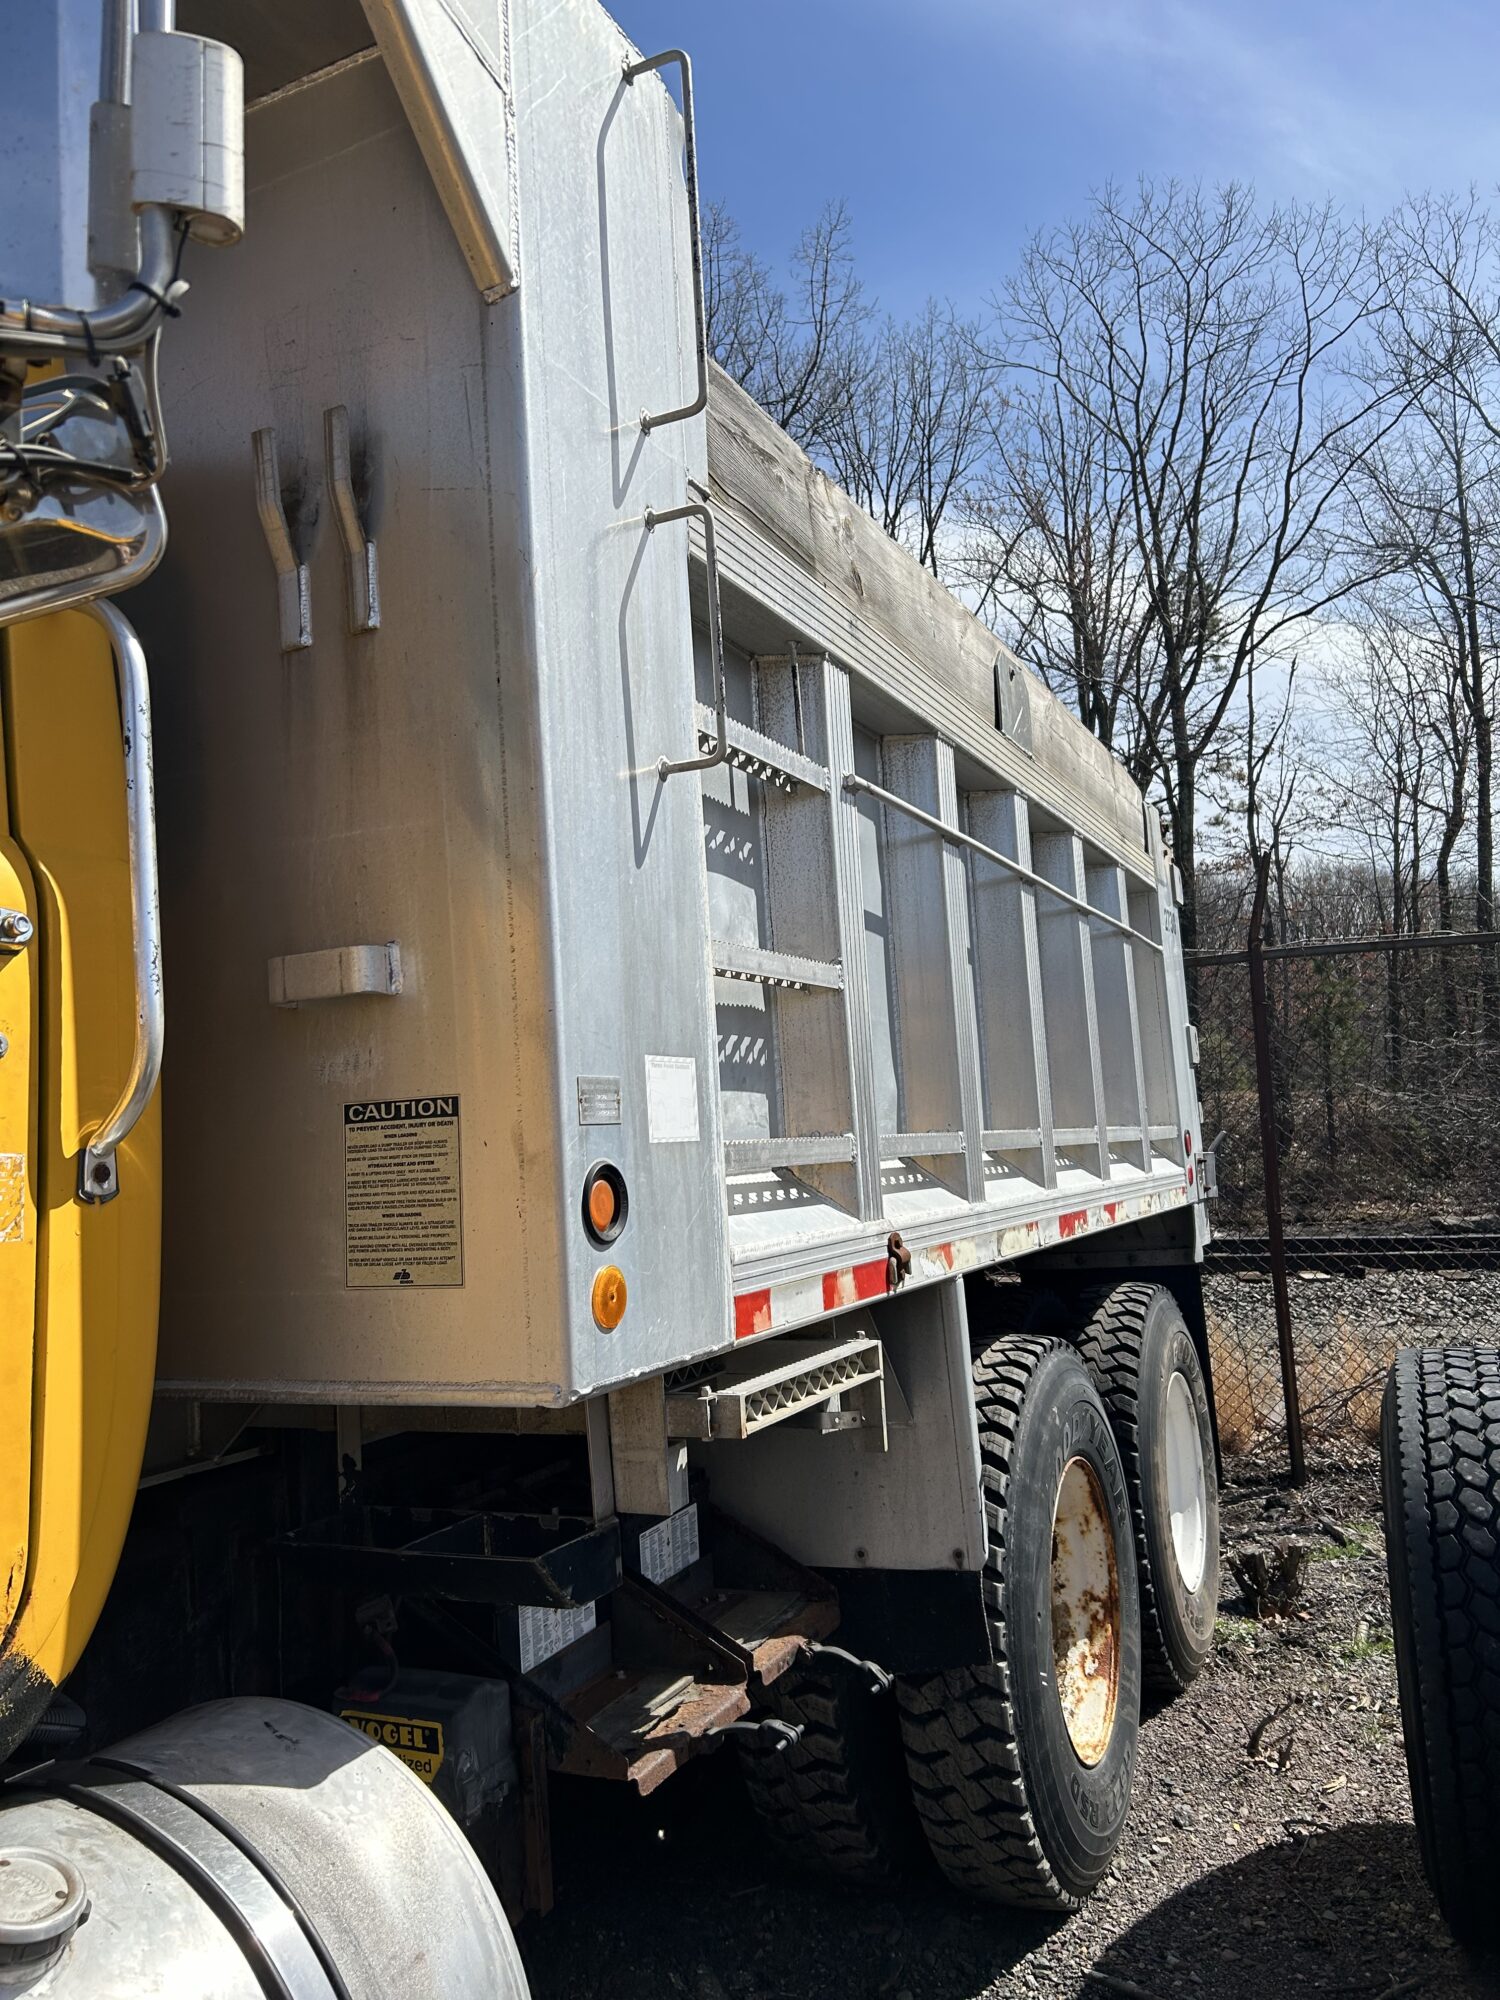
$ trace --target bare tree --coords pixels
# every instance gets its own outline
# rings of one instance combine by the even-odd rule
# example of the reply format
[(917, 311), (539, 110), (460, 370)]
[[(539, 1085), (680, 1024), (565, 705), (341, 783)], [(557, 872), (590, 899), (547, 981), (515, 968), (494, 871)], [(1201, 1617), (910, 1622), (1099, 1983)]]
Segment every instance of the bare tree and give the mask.
[[(1362, 526), (1410, 575), (1450, 657), (1472, 744), (1475, 827), (1475, 925), (1487, 931), (1495, 927), (1493, 731), (1500, 590), (1500, 239), (1493, 219), (1472, 196), (1463, 201), (1415, 200), (1391, 218), (1380, 246), (1393, 298), (1378, 355), (1388, 381), (1409, 393), (1414, 408), (1395, 449), (1371, 460), (1370, 501)], [(1491, 1038), (1500, 1040), (1500, 977), (1493, 954), (1486, 953), (1485, 1017)]]
[(766, 264), (743, 245), (737, 226), (721, 204), (711, 205), (704, 218), (704, 278), (710, 349), (720, 365), (805, 449), (822, 447), (835, 412), (848, 406), (851, 378), (864, 370), (870, 311), (854, 268), (850, 220), (845, 203), (834, 202), (804, 231), (792, 255), (790, 288), (781, 287)]
[(733, 220), (719, 204), (708, 209), (704, 227), (705, 290), (711, 348), (720, 365), (876, 519), (934, 573), (944, 570), (943, 530), (988, 448), (995, 365), (980, 349), (976, 329), (931, 302), (911, 322), (876, 321), (854, 269), (849, 212), (842, 202), (830, 204), (798, 241), (788, 288), (743, 244)]
[(1152, 775), (1138, 732), (1133, 730), (1129, 691), (1153, 679), (1155, 634), (1136, 550), (1129, 455), (1106, 423), (1068, 397), (1057, 382), (1014, 378), (1003, 397), (993, 397), (989, 451), (965, 501), (969, 535), (961, 566), (981, 615), (989, 618), (1016, 652), (1030, 660), (1053, 690), (1071, 701), (1090, 731), (1122, 755), (1139, 783)]
[(957, 556), (945, 567), (940, 537), (948, 518), (985, 456), (991, 434), (990, 411), (996, 368), (979, 348), (976, 328), (956, 320), (930, 300), (921, 315), (906, 324), (889, 319), (866, 346), (861, 367), (846, 374), (846, 394), (830, 416), (819, 454), (845, 489), (934, 574), (959, 567)]
[[(1426, 726), (1434, 690), (1430, 682), (1432, 663), (1420, 636), (1403, 630), (1396, 607), (1378, 598), (1359, 619), (1359, 639), (1352, 659), (1336, 674), (1347, 719), (1344, 752), (1349, 775), (1344, 817), (1346, 838), (1365, 845), (1380, 930), (1401, 936), (1424, 929), (1427, 844), (1435, 804), (1430, 794), (1440, 753)], [(1404, 1079), (1406, 1028), (1403, 988), (1410, 962), (1398, 953), (1385, 956), (1386, 1009), (1384, 1038), (1389, 1082), (1399, 1089)]]
[(1081, 223), (1035, 237), (1002, 298), (999, 360), (1054, 392), (1051, 404), (1078, 457), (1107, 438), (1128, 491), (1128, 566), (1149, 640), (1130, 652), (1125, 694), (1147, 766), (1162, 785), (1184, 886), (1183, 945), (1195, 947), (1198, 772), (1233, 710), (1248, 661), (1274, 659), (1306, 621), (1336, 603), (1364, 578), (1331, 533), (1350, 476), (1399, 418), (1408, 393), (1398, 383), (1351, 381), (1344, 365), (1385, 306), (1385, 282), (1361, 230), (1329, 207), (1258, 210), (1248, 190), (1232, 184), (1212, 194), (1172, 182), (1142, 185), (1131, 200), (1107, 188)]
[[(1334, 679), (1343, 697), (1346, 785), (1344, 826), (1347, 839), (1366, 842), (1379, 924), (1396, 933), (1421, 931), (1435, 895), (1436, 928), (1445, 932), (1455, 928), (1455, 858), (1468, 830), (1469, 779), (1473, 734), (1465, 693), (1464, 626), (1419, 570), (1393, 577), (1363, 597), (1353, 616), (1358, 651)], [(1451, 956), (1443, 952), (1440, 965), (1445, 1030), (1453, 1038), (1460, 1032), (1458, 993)], [(1390, 1034), (1399, 1042), (1402, 1024), (1395, 982), (1408, 976), (1410, 962), (1391, 955)]]

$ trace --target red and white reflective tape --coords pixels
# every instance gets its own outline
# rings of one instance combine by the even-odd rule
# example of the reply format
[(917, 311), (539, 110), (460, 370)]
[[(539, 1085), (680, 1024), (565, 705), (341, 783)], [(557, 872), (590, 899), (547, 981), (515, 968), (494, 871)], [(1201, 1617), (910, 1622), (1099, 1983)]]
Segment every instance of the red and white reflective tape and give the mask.
[[(911, 1249), (911, 1268), (905, 1286), (924, 1284), (985, 1267), (1188, 1203), (1189, 1189), (1180, 1185), (1117, 1198), (1039, 1218)], [(762, 1337), (814, 1321), (836, 1311), (887, 1296), (887, 1256), (738, 1293), (734, 1296), (736, 1340)]]

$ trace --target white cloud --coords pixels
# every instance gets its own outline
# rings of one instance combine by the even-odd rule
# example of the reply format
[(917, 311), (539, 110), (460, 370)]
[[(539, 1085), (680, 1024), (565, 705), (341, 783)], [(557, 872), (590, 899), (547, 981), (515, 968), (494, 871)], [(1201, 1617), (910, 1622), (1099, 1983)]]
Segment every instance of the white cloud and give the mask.
[[(1486, 96), (1469, 91), (1464, 79), (1491, 70), (1497, 41), (1493, 23), (1474, 21), (1457, 5), (1436, 10), (1445, 20), (1415, 10), (1395, 20), (1374, 18), (1364, 7), (1322, 4), (1299, 9), (1295, 19), (1264, 0), (1248, 8), (1232, 0), (936, 0), (937, 9), (969, 33), (994, 36), (998, 61), (1024, 37), (1085, 64), (1116, 102), (1133, 106), (1156, 156), (1180, 150), (1210, 177), (1238, 174), (1272, 192), (1323, 193), (1380, 206), (1412, 186), (1491, 183), (1500, 167), (1500, 122)], [(1177, 126), (1178, 145), (1160, 145), (1162, 121)], [(1060, 125), (1056, 142), (1067, 149), (1068, 129)], [(1470, 56), (1456, 67), (1453, 55), (1466, 46)]]

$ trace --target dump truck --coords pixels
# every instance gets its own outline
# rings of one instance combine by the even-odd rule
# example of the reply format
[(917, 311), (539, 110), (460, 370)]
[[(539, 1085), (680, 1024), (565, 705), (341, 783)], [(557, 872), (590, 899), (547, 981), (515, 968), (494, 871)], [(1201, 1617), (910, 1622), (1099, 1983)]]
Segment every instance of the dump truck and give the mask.
[(1128, 1814), (1142, 1689), (1185, 1688), (1211, 1648), (1218, 1575), (1216, 1440), (1200, 1279), (1208, 1193), (1173, 864), (1155, 814), (1120, 764), (977, 619), (825, 477), (709, 357), (689, 57), (637, 50), (594, 0), (70, 0), (8, 29), (0, 232), (0, 1382), (0, 1869), (0, 1980), (40, 1994), (524, 1994), (510, 1922), (551, 1907), (548, 1790), (556, 1775), (653, 1791), (693, 1758), (730, 1754), (782, 1850), (851, 1880), (896, 1886), (924, 1859), (977, 1897), (1069, 1911), (1107, 1870)]

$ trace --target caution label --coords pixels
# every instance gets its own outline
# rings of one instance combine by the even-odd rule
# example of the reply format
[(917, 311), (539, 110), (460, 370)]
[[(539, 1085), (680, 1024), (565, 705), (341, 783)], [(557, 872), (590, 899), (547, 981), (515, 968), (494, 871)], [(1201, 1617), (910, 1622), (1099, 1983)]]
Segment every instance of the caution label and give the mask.
[(444, 1754), (443, 1730), (440, 1724), (401, 1717), (372, 1714), (362, 1708), (347, 1708), (340, 1712), (342, 1719), (354, 1725), (374, 1741), (388, 1747), (425, 1782), (431, 1785), (442, 1765)]
[(346, 1241), (346, 1286), (352, 1288), (450, 1287), (463, 1285), (460, 1155), (460, 1100), (458, 1094), (436, 1094), (408, 1099), (366, 1101), (344, 1105)]

